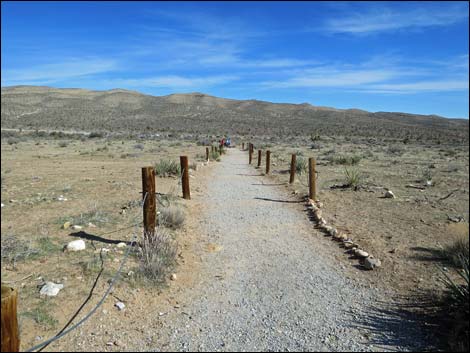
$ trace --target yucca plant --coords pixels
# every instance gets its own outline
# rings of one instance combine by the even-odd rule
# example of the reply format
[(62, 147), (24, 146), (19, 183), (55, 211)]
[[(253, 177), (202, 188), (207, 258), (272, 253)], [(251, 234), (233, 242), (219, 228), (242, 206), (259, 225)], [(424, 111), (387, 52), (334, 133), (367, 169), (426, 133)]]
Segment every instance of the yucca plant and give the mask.
[(462, 269), (457, 270), (458, 276), (462, 279), (461, 283), (457, 283), (457, 280), (452, 279), (448, 274), (441, 269), (442, 274), (441, 279), (446, 287), (446, 293), (441, 303), (442, 309), (450, 323), (448, 327), (450, 333), (448, 337), (448, 343), (452, 351), (468, 351), (469, 347), (469, 320), (470, 316), (469, 303), (469, 254), (459, 255), (459, 259)]
[(299, 175), (301, 175), (308, 172), (308, 163), (307, 159), (302, 157), (298, 157), (296, 160), (296, 166), (295, 164), (296, 172)]
[(345, 185), (352, 188), (357, 189), (361, 183), (362, 177), (361, 173), (356, 169), (352, 169), (345, 168), (344, 172), (345, 176)]
[(160, 160), (159, 162), (155, 164), (155, 172), (157, 176), (161, 176), (165, 177), (171, 175), (181, 176), (181, 169), (180, 165), (176, 162), (171, 160)]

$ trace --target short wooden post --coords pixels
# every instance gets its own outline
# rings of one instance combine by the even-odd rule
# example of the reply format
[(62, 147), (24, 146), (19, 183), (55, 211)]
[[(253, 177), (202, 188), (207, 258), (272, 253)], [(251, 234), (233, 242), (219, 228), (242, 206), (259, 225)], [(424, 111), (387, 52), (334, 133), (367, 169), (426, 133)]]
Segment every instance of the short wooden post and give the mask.
[(156, 223), (156, 199), (155, 176), (155, 169), (152, 167), (143, 167), (142, 170), (142, 190), (143, 198), (145, 201), (143, 207), (143, 216), (144, 232), (145, 236), (153, 236), (155, 231)]
[(270, 172), (270, 156), (271, 152), (268, 150), (266, 153), (266, 174), (269, 174)]
[(17, 311), (17, 293), (16, 289), (6, 286), (2, 284), (1, 287), (1, 352), (19, 352), (20, 341), (18, 328)]
[(245, 148), (245, 143), (242, 143), (242, 149), (244, 152)]
[(209, 161), (209, 149), (210, 148), (206, 147), (206, 160)]
[(295, 178), (296, 164), (296, 154), (292, 154), (291, 160), (290, 171), (290, 178), (289, 183), (291, 184), (293, 183)]
[(316, 165), (315, 158), (309, 158), (309, 198), (315, 201), (316, 201), (316, 174), (315, 167)]
[(211, 145), (211, 150), (212, 154), (214, 151), (214, 147), (215, 146)]
[(183, 198), (186, 199), (190, 199), (189, 177), (189, 175), (188, 156), (180, 156), (180, 161), (182, 177), (182, 184)]
[(250, 142), (249, 147), (249, 164), (253, 163), (252, 162), (253, 146)]
[(262, 156), (261, 158), (262, 152), (261, 150), (258, 150), (258, 162), (257, 166), (259, 167), (261, 166), (261, 162)]

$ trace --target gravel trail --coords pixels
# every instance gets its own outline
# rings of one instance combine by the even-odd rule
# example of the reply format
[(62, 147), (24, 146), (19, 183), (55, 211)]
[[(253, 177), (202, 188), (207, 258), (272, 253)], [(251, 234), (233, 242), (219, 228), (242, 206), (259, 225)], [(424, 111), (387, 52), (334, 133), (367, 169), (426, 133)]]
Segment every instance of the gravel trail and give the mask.
[[(201, 254), (202, 274), (196, 286), (187, 290), (179, 313), (161, 317), (162, 327), (153, 334), (154, 350), (177, 351), (348, 351), (405, 350), (420, 347), (419, 338), (401, 322), (382, 327), (384, 332), (377, 333), (356, 323), (367, 322), (367, 308), (388, 295), (345, 276), (340, 264), (325, 248), (326, 240), (316, 231), (304, 213), (298, 210), (303, 208), (264, 177), (260, 176), (258, 170), (248, 165), (246, 153), (232, 148), (217, 166), (203, 198), (205, 206), (199, 228), (212, 249)], [(402, 345), (403, 341), (414, 341), (415, 347)]]

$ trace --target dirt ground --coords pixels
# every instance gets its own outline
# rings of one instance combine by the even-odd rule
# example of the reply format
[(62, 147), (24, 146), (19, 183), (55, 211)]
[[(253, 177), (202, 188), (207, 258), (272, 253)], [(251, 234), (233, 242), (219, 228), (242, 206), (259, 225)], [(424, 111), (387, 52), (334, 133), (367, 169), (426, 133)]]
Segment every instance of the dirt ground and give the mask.
[[(153, 165), (162, 157), (177, 160), (179, 155), (187, 154), (191, 161), (203, 162), (204, 147), (191, 142), (116, 140), (71, 140), (64, 148), (54, 139), (37, 139), (10, 145), (2, 139), (1, 151), (2, 195), (2, 279), (19, 288), (19, 315), (23, 350), (48, 338), (62, 328), (87, 296), (99, 269), (99, 254), (94, 250), (105, 247), (112, 250), (106, 257), (103, 276), (84, 312), (99, 300), (123, 256), (122, 251), (108, 241), (129, 241), (134, 231), (133, 225), (141, 219), (141, 209), (135, 205), (141, 197), (141, 167)], [(287, 185), (290, 153), (317, 158), (318, 182), (318, 197), (324, 205), (323, 215), (329, 223), (344, 231), (382, 262), (380, 271), (360, 271), (355, 260), (350, 259), (335, 243), (330, 244), (334, 255), (371, 285), (395, 289), (398, 294), (408, 295), (416, 290), (434, 290), (442, 287), (438, 265), (453, 270), (439, 255), (440, 249), (459, 237), (468, 237), (469, 201), (469, 147), (400, 145), (393, 149), (388, 144), (371, 144), (327, 140), (321, 142), (321, 148), (312, 150), (309, 145), (281, 143), (274, 146), (255, 144), (255, 148), (270, 149), (272, 162), (271, 175), (264, 180), (286, 189), (286, 198), (294, 192), (299, 198), (307, 194), (307, 178), (302, 174), (293, 185)], [(151, 312), (165, 315), (169, 308), (178, 307), (175, 293), (194, 284), (200, 260), (193, 251), (198, 241), (200, 236), (192, 231), (202, 206), (194, 202), (189, 208), (181, 196), (177, 178), (157, 178), (157, 191), (169, 195), (185, 208), (187, 221), (184, 227), (173, 234), (180, 244), (178, 279), (157, 288), (144, 286), (127, 274), (137, 266), (134, 258), (130, 258), (123, 272), (123, 279), (102, 307), (102, 316), (96, 319), (97, 328), (107, 333), (106, 321), (134, 323)], [(78, 239), (70, 235), (75, 231), (61, 229), (64, 220), (80, 217), (95, 224), (96, 228), (85, 226), (84, 231), (97, 236), (91, 247), (78, 254), (62, 252), (62, 247), (71, 240)], [(24, 243), (26, 248), (38, 249), (39, 253), (24, 260), (19, 259), (14, 266), (3, 258), (6, 239)], [(191, 193), (203, 193), (214, 163), (199, 168), (191, 180)], [(65, 287), (57, 298), (41, 299), (37, 286), (44, 280), (64, 283)], [(344, 168), (359, 170), (362, 175), (361, 187), (357, 190), (329, 187), (344, 183)], [(354, 167), (330, 162), (331, 155), (361, 155), (360, 161)], [(113, 306), (119, 298), (136, 309), (131, 316), (128, 311), (121, 315)], [(433, 184), (421, 190), (406, 185), (422, 186), (429, 177)], [(386, 187), (397, 196), (393, 199), (383, 198)], [(107, 336), (114, 343), (115, 333), (110, 331)], [(60, 343), (46, 349), (53, 350), (62, 347)], [(68, 201), (57, 201), (62, 194)], [(103, 344), (105, 349), (120, 349)]]
[[(191, 193), (196, 196), (204, 188), (203, 175), (211, 170), (211, 164), (201, 168), (205, 155), (205, 147), (187, 142), (106, 141), (102, 139), (89, 141), (71, 140), (66, 147), (59, 147), (60, 141), (39, 139), (11, 145), (2, 139), (2, 220), (1, 224), (2, 244), (2, 280), (20, 289), (18, 310), (21, 333), (21, 349), (25, 350), (51, 336), (64, 326), (88, 295), (100, 268), (99, 249), (106, 248), (111, 250), (104, 258), (104, 271), (91, 299), (79, 316), (80, 317), (98, 301), (108, 286), (107, 282), (115, 273), (124, 254), (115, 244), (120, 241), (130, 241), (135, 232), (141, 233), (143, 229), (133, 226), (142, 220), (142, 209), (137, 205), (142, 196), (141, 168), (153, 165), (161, 159), (171, 159), (179, 162), (179, 155), (188, 155), (190, 164), (197, 162), (199, 169), (191, 171)], [(138, 300), (144, 312), (148, 306), (155, 307), (154, 302), (172, 301), (167, 297), (161, 297), (154, 292), (165, 293), (165, 285), (148, 288), (128, 274), (138, 266), (134, 257), (130, 256), (123, 270), (123, 278), (118, 284), (111, 297), (102, 307), (109, 316), (117, 315), (114, 303), (121, 297), (126, 304), (131, 290), (133, 300)], [(191, 272), (197, 269), (197, 262), (191, 260), (192, 254), (186, 250), (194, 240), (189, 223), (172, 234), (179, 244), (179, 264), (178, 285), (185, 286), (191, 279)], [(198, 207), (187, 208), (176, 177), (156, 178), (156, 191), (169, 196), (171, 201), (182, 206), (188, 219), (197, 218)], [(84, 252), (70, 253), (62, 251), (64, 245), (78, 237), (73, 237), (78, 231), (62, 228), (64, 222), (71, 219), (81, 219), (82, 231), (96, 237)], [(25, 260), (18, 259), (14, 265), (3, 257), (8, 255), (4, 248), (9, 239), (22, 243), (27, 251), (38, 250), (39, 254), (33, 254)], [(56, 298), (46, 299), (40, 297), (38, 287), (44, 280), (64, 284), (64, 288)], [(190, 262), (191, 271), (184, 271), (186, 261)], [(62, 202), (56, 199), (61, 195), (68, 200)], [(92, 222), (96, 227), (88, 227), (88, 221)], [(53, 351), (58, 346), (50, 346)]]
[[(366, 277), (372, 285), (394, 288), (400, 294), (409, 296), (411, 292), (434, 291), (442, 286), (442, 274), (438, 267), (452, 271), (439, 252), (447, 245), (452, 244), (456, 239), (469, 237), (469, 146), (445, 146), (441, 145), (425, 146), (401, 144), (367, 144), (344, 141), (324, 140), (317, 144), (320, 148), (312, 149), (307, 146), (288, 144), (256, 144), (252, 165), (257, 166), (258, 147), (263, 150), (261, 172), (265, 172), (265, 150), (270, 149), (272, 162), (270, 179), (286, 188), (289, 193), (298, 193), (299, 198), (308, 195), (308, 174), (297, 175), (294, 184), (288, 185), (291, 154), (295, 153), (306, 160), (310, 157), (316, 158), (317, 184), (317, 197), (323, 204), (323, 216), (328, 223), (343, 231), (367, 251), (382, 261), (382, 271), (368, 272)], [(335, 187), (346, 183), (345, 169), (360, 172), (359, 189)], [(353, 166), (332, 162), (332, 156), (359, 156), (359, 162)], [(339, 248), (336, 255), (352, 266), (357, 265)], [(386, 190), (391, 190), (396, 198), (384, 198)], [(426, 186), (427, 179), (431, 181), (431, 186)]]

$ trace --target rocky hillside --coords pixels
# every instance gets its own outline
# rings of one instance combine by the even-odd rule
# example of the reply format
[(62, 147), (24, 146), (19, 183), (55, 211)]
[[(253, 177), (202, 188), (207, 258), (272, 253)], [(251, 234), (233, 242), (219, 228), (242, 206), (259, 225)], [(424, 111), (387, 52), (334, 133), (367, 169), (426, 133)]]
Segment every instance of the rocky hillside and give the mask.
[(16, 86), (1, 88), (1, 128), (38, 128), (96, 131), (158, 132), (162, 131), (189, 132), (201, 134), (242, 134), (282, 136), (319, 134), (333, 136), (337, 135), (427, 140), (431, 140), (449, 143), (468, 143), (469, 120), (443, 118), (438, 116), (383, 112), (373, 113), (357, 109), (343, 110), (306, 104), (283, 104), (252, 100), (236, 100), (215, 97), (199, 93), (181, 94), (174, 94), (166, 96), (151, 96), (132, 91), (117, 89), (106, 91), (93, 91), (81, 89), (59, 89), (47, 87), (27, 86)]

